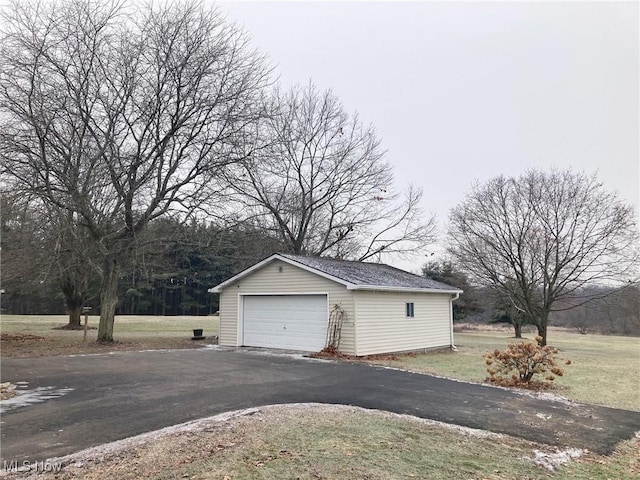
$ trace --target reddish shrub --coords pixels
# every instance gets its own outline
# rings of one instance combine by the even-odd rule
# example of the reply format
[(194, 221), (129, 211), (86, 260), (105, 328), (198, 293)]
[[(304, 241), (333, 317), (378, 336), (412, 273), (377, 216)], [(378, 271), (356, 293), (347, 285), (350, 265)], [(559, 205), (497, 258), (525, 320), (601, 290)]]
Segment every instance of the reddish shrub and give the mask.
[[(556, 348), (549, 346), (541, 346), (542, 337), (537, 336), (536, 343), (526, 342), (510, 343), (504, 351), (496, 350), (484, 354), (485, 361), (489, 375), (488, 381), (494, 383), (506, 386), (519, 386), (539, 388), (550, 385), (557, 377), (562, 376), (564, 372), (558, 363), (556, 356), (559, 352)], [(541, 375), (544, 380), (533, 381), (534, 375)], [(572, 362), (566, 360), (567, 365)]]

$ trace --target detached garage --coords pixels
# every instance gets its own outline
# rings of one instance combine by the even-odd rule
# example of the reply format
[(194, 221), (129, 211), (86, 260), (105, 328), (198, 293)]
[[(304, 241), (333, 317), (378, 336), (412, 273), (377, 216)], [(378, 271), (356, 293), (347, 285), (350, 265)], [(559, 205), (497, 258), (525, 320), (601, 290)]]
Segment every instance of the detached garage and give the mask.
[(275, 254), (209, 290), (220, 294), (220, 344), (227, 346), (249, 346), (306, 351), (320, 351), (327, 343), (329, 324), (335, 335), (335, 322), (338, 315), (341, 324), (338, 347), (341, 352), (353, 355), (365, 355), (453, 346), (452, 302), (463, 292), (454, 287), (406, 272), (387, 265), (285, 254)]

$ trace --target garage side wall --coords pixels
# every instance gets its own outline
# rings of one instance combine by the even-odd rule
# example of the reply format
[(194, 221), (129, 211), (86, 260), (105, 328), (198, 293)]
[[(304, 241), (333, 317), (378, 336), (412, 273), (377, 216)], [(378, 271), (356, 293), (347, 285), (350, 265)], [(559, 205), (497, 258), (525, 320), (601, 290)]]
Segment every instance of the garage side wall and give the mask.
[(342, 330), (340, 349), (343, 353), (355, 354), (354, 323), (354, 308), (353, 293), (340, 284), (284, 262), (276, 260), (223, 289), (220, 295), (220, 327), (219, 344), (226, 346), (239, 346), (238, 329), (239, 297), (244, 294), (293, 294), (324, 293), (328, 294), (328, 309), (330, 313), (336, 303), (342, 308), (346, 315)]
[[(359, 290), (355, 292), (356, 314), (357, 355), (364, 355), (415, 350), (430, 348), (445, 347), (451, 345), (450, 308), (451, 295), (434, 293), (409, 293)], [(414, 303), (414, 318), (406, 317), (406, 302)]]

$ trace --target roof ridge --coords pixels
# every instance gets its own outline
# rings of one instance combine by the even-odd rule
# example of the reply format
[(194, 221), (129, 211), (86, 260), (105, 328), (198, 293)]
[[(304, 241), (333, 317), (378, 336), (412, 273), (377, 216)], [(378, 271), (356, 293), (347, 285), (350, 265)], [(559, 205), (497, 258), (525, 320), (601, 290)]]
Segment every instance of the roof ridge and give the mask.
[(281, 253), (276, 253), (279, 255), (291, 257), (298, 257), (316, 259), (325, 260), (348, 263), (359, 264), (376, 265), (385, 266), (399, 270), (403, 272), (410, 273), (388, 264), (377, 262), (366, 261), (356, 260), (351, 260), (343, 259), (332, 257), (312, 255), (301, 254)]
[[(353, 275), (338, 268), (338, 270), (325, 268), (322, 268), (322, 262), (333, 264), (337, 266), (346, 264), (355, 266), (360, 272), (360, 277), (367, 275), (363, 270), (371, 270), (375, 268), (379, 270), (386, 270), (389, 275), (396, 275), (401, 276), (408, 280), (410, 278), (430, 283), (430, 288), (443, 289), (457, 289), (457, 287), (427, 277), (403, 270), (397, 267), (383, 263), (373, 262), (366, 262), (354, 260), (347, 260), (320, 256), (284, 253), (277, 253), (280, 255), (291, 260), (342, 280), (352, 283), (357, 283), (361, 285), (376, 285), (377, 283), (369, 283), (355, 282)], [(362, 269), (363, 266), (372, 267), (368, 269)]]

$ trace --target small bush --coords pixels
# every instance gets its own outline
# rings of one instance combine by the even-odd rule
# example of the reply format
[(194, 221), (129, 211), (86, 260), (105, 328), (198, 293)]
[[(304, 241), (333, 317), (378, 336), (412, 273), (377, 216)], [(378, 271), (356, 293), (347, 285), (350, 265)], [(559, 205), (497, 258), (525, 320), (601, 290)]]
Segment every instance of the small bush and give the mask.
[[(504, 351), (496, 350), (485, 353), (484, 357), (490, 377), (486, 380), (490, 382), (505, 386), (520, 386), (528, 388), (540, 388), (549, 387), (556, 378), (564, 375), (564, 371), (559, 365), (560, 359), (556, 358), (559, 350), (550, 346), (541, 346), (542, 337), (536, 336), (536, 343), (526, 342), (510, 343)], [(541, 375), (544, 380), (534, 380), (534, 375)], [(570, 360), (565, 360), (565, 364), (570, 364)]]

